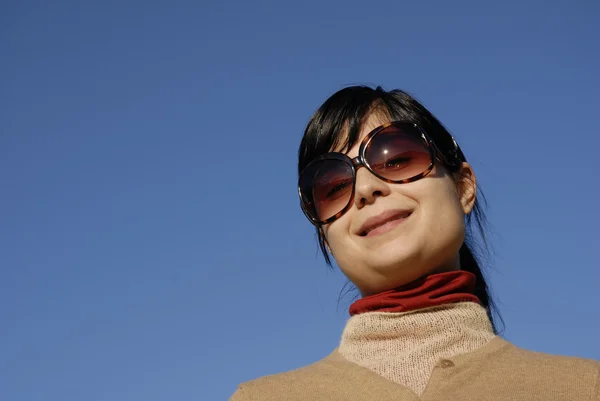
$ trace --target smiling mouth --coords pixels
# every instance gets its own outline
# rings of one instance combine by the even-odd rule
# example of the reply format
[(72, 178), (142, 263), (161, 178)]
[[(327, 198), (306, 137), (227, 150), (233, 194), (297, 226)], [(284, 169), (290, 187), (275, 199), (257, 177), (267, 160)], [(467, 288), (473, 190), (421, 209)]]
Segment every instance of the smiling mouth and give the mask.
[(359, 234), (359, 236), (366, 237), (373, 237), (390, 231), (398, 225), (405, 221), (413, 212), (408, 211), (404, 211), (393, 215), (388, 218), (381, 219), (381, 221), (375, 223), (362, 230)]

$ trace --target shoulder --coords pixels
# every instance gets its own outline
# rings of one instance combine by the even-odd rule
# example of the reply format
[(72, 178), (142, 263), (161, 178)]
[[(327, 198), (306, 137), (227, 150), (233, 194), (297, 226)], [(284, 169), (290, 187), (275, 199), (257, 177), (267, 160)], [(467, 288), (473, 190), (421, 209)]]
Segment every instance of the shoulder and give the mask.
[(335, 365), (336, 353), (335, 350), (332, 354), (314, 363), (289, 371), (262, 377), (246, 382), (240, 384), (237, 390), (230, 399), (230, 401), (267, 401), (298, 400), (305, 399), (307, 392), (310, 392), (315, 383), (330, 377)]
[(489, 357), (486, 372), (491, 376), (486, 379), (490, 380), (494, 377), (503, 377), (512, 388), (517, 387), (539, 389), (540, 392), (549, 391), (553, 393), (567, 394), (572, 395), (577, 394), (578, 399), (600, 400), (600, 361), (577, 357), (556, 355), (527, 350), (501, 339), (504, 345), (495, 357)]
[(525, 349), (504, 340), (508, 346), (505, 349), (505, 351), (501, 357), (511, 364), (514, 368), (534, 368), (553, 371), (568, 371), (573, 370), (579, 373), (599, 374), (600, 361), (578, 357), (557, 355), (533, 351)]

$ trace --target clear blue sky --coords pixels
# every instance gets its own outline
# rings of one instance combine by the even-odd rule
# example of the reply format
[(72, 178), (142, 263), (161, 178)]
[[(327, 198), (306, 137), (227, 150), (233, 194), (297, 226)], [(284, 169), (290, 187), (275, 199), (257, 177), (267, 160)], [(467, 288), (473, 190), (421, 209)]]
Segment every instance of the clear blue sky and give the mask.
[(226, 400), (240, 381), (301, 366), (325, 356), (337, 345), (352, 298), (337, 299), (345, 280), (338, 271), (328, 271), (318, 254), (313, 230), (300, 211), (296, 193), (296, 152), (306, 121), (326, 97), (348, 84), (365, 83), (405, 89), (424, 102), (455, 135), (474, 166), (488, 200), (495, 254), (490, 277), (506, 323), (505, 337), (523, 347), (546, 352), (600, 359), (600, 331), (599, 140), (600, 2), (591, 0), (565, 1), (301, 1), (162, 1), (47, 2), (12, 0), (0, 4), (0, 399), (4, 401), (117, 401)]

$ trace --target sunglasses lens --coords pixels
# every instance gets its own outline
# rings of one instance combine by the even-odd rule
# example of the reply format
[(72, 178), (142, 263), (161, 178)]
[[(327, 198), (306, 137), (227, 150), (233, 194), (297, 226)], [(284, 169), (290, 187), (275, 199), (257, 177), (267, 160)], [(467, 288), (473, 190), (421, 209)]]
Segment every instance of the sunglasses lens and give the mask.
[(310, 164), (302, 173), (299, 183), (299, 187), (305, 211), (318, 221), (322, 222), (334, 216), (345, 208), (351, 200), (353, 189), (353, 171), (351, 166), (347, 163), (341, 160), (331, 159), (326, 159)]
[(365, 158), (372, 170), (377, 174), (386, 179), (397, 181), (408, 180), (418, 176), (426, 171), (430, 168), (432, 161), (430, 150), (419, 129), (409, 124), (399, 126), (395, 125), (384, 129), (375, 135), (369, 143), (365, 151)]

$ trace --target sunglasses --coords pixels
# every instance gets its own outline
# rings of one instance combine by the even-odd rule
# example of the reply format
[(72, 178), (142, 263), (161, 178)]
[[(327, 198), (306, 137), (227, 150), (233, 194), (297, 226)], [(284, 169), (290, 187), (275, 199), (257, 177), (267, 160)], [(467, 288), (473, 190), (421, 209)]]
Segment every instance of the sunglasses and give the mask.
[[(364, 166), (374, 175), (385, 182), (399, 184), (414, 182), (428, 175), (433, 168), (436, 155), (434, 144), (427, 134), (415, 123), (397, 121), (385, 124), (373, 130), (361, 141), (358, 156), (352, 159), (343, 153), (333, 152), (327, 153), (310, 162), (300, 173), (298, 187), (302, 210), (308, 219), (317, 226), (333, 222), (346, 213), (352, 206), (355, 190), (357, 169)], [(452, 137), (455, 156), (463, 154)]]

